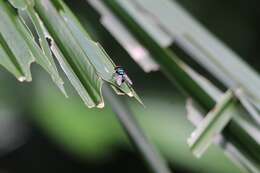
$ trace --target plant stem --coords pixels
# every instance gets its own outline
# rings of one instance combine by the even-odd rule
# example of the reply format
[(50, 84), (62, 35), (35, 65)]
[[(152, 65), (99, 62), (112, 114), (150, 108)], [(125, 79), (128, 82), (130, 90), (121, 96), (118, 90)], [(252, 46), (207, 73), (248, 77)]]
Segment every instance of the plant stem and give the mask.
[(124, 129), (134, 147), (139, 151), (141, 155), (148, 165), (151, 170), (155, 173), (171, 173), (171, 172), (165, 161), (161, 156), (155, 149), (154, 147), (145, 135), (143, 131), (141, 129), (139, 125), (131, 111), (125, 102), (113, 93), (110, 88), (106, 85), (104, 85), (103, 92), (105, 98), (115, 113), (120, 123)]

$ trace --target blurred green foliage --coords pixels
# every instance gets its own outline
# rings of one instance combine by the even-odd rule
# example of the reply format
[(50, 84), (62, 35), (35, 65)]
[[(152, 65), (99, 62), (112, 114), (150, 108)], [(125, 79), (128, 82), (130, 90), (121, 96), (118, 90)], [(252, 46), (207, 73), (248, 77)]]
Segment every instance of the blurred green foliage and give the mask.
[[(73, 154), (82, 158), (90, 158), (95, 160), (113, 157), (111, 154), (115, 151), (117, 147), (130, 147), (126, 138), (117, 120), (111, 110), (107, 107), (103, 110), (87, 109), (75, 95), (66, 99), (52, 87), (45, 88), (47, 81), (42, 76), (41, 79), (36, 81), (36, 86), (34, 91), (35, 95), (35, 99), (32, 106), (33, 110), (32, 119), (43, 128), (53, 141), (57, 142), (65, 150)], [(240, 172), (222, 152), (218, 147), (211, 147), (208, 153), (199, 160), (192, 155), (186, 143), (187, 138), (194, 128), (188, 121), (185, 115), (185, 102), (184, 98), (170, 89), (162, 90), (158, 87), (154, 87), (149, 91), (143, 91), (142, 96), (146, 105), (145, 109), (139, 105), (133, 102), (129, 103), (137, 118), (148, 135), (156, 144), (165, 156), (170, 162), (194, 171), (205, 172), (228, 172)], [(214, 164), (218, 158), (218, 164)], [(165, 82), (161, 84), (169, 84)]]

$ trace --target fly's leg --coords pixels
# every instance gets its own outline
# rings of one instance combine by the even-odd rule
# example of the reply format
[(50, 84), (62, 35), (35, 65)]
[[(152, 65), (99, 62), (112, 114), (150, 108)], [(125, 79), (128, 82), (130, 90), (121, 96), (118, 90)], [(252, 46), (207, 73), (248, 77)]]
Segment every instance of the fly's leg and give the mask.
[(133, 83), (130, 79), (125, 73), (123, 76), (123, 78), (131, 85), (133, 85)]

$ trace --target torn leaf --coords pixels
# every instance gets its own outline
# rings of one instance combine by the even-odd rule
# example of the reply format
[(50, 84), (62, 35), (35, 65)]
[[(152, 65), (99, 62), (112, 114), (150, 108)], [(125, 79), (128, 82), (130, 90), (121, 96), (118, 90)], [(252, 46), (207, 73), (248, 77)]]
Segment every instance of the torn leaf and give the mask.
[(236, 103), (234, 99), (233, 93), (231, 91), (227, 91), (221, 99), (216, 105), (200, 123), (197, 128), (193, 131), (189, 139), (188, 140), (188, 144), (190, 147), (193, 153), (196, 157), (199, 157), (205, 152), (212, 142), (215, 136), (219, 134), (228, 123), (231, 119), (236, 113), (235, 108)]

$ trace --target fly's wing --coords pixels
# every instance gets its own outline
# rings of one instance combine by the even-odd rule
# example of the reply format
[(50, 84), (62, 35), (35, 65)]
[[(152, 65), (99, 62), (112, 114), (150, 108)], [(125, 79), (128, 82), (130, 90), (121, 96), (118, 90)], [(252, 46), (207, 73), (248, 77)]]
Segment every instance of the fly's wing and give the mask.
[(118, 86), (121, 86), (123, 80), (123, 76), (120, 75), (116, 75), (115, 78), (116, 82)]
[(133, 85), (132, 81), (130, 79), (127, 74), (124, 74), (123, 76), (125, 80), (126, 81), (131, 85)]

